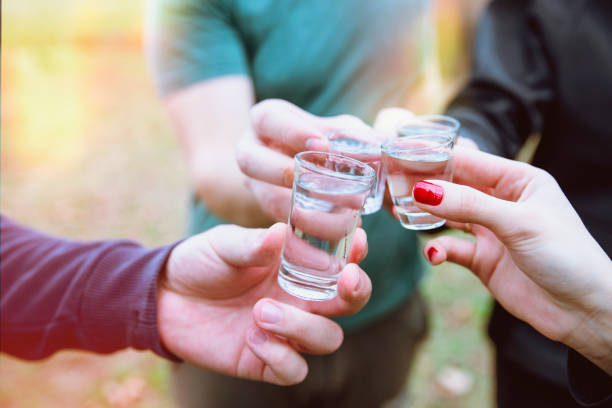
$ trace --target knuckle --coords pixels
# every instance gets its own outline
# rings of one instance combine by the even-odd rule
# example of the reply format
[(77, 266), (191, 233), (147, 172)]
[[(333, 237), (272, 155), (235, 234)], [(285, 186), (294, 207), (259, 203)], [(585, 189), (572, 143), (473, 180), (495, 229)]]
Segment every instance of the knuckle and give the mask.
[(364, 122), (360, 119), (352, 115), (347, 114), (343, 114), (335, 117), (334, 116), (334, 120), (340, 123), (338, 124), (359, 126), (364, 124)]
[(471, 217), (477, 213), (479, 204), (475, 194), (470, 191), (462, 190), (460, 195), (459, 204), (459, 209), (461, 213), (468, 217)]
[(299, 133), (296, 128), (290, 125), (288, 125), (284, 127), (282, 134), (281, 141), (287, 146), (294, 147), (292, 146), (296, 143), (297, 139), (298, 141)]
[(329, 352), (333, 352), (339, 349), (343, 342), (344, 338), (342, 329), (336, 324), (333, 330), (333, 333), (330, 340), (329, 345)]
[(270, 356), (269, 364), (273, 367), (280, 371), (284, 371), (283, 368), (287, 369), (286, 368), (287, 366), (291, 366), (291, 362), (293, 359), (293, 354), (290, 350), (290, 346), (286, 345), (287, 346), (282, 347)]
[(256, 133), (260, 134), (264, 128), (264, 123), (268, 115), (269, 108), (270, 104), (269, 101), (264, 101), (254, 105), (251, 109), (251, 123)]
[(242, 172), (247, 173), (249, 168), (250, 162), (250, 153), (248, 148), (243, 144), (239, 144), (236, 150), (236, 158), (238, 165)]

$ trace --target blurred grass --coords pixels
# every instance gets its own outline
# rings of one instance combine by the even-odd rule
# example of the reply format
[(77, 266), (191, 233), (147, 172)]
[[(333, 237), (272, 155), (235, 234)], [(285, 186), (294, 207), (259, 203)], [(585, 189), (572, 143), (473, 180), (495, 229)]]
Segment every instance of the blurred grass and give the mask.
[[(470, 271), (452, 264), (444, 264), (439, 266), (430, 268), (429, 273), (422, 285), (422, 292), (428, 304), (430, 313), (430, 330), (429, 337), (417, 359), (409, 387), (411, 395), (410, 407), (494, 407), (491, 390), (494, 384), (492, 376), (492, 350), (485, 333), (491, 302), (487, 291)], [(467, 373), (475, 382), (469, 393), (459, 396), (450, 396), (439, 386), (436, 376), (447, 366), (454, 366)], [(466, 234), (455, 232), (454, 235), (467, 239)], [(424, 243), (427, 235), (423, 235), (420, 240)]]
[[(131, 238), (149, 245), (160, 245), (180, 238), (184, 228), (189, 187), (184, 163), (152, 85), (141, 49), (141, 18), (144, 1), (120, 1), (66, 0), (62, 2), (5, 0), (2, 5), (1, 185), (0, 190), (2, 212), (18, 220), (51, 233), (83, 239)], [(490, 306), (486, 292), (470, 273), (449, 264), (431, 269), (423, 285), (431, 314), (429, 338), (418, 357), (410, 383), (410, 397), (401, 405), (413, 407), (491, 407), (491, 352), (482, 330)], [(170, 365), (148, 353), (128, 351), (103, 357), (77, 352), (62, 352), (40, 363), (28, 363), (0, 356), (0, 407), (169, 407), (174, 405), (169, 389)], [(464, 66), (465, 41), (459, 40), (456, 1), (443, 0), (439, 17), (443, 77), (457, 77)], [(474, 378), (474, 386), (465, 396), (448, 397), (437, 384), (436, 377), (449, 364), (462, 369)]]

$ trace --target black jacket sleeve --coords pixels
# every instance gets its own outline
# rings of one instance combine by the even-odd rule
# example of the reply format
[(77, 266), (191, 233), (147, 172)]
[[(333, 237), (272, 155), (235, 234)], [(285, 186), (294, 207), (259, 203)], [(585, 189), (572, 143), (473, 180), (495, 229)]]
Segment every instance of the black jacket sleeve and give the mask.
[(76, 349), (102, 353), (109, 353), (129, 347), (141, 350), (149, 349), (166, 358), (175, 359), (161, 344), (157, 328), (157, 277), (164, 267), (172, 246), (149, 250), (131, 241), (79, 242), (52, 237), (21, 226), (6, 217), (0, 219), (1, 236), (0, 247), (1, 298), (0, 309), (0, 350), (19, 358), (32, 360), (44, 358), (61, 349)]
[(596, 407), (601, 408), (608, 407), (612, 407), (612, 377), (587, 359), (572, 349), (568, 349), (568, 369), (569, 385), (570, 391), (575, 400), (585, 407)]
[(447, 113), (460, 121), (462, 125), (461, 135), (475, 141), (481, 150), (508, 157), (514, 157), (528, 136), (541, 130), (546, 105), (554, 98), (552, 72), (545, 48), (542, 43), (537, 23), (530, 15), (531, 0), (494, 0), (485, 11), (480, 23), (473, 48), (472, 65), (473, 72), (467, 85), (449, 105)]

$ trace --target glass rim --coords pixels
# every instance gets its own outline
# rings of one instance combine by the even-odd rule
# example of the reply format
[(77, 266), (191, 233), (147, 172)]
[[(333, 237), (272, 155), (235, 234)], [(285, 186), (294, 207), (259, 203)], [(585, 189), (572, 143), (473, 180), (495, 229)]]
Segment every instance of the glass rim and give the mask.
[(404, 151), (408, 151), (412, 152), (430, 150), (436, 149), (441, 147), (445, 147), (449, 144), (452, 149), (454, 141), (454, 137), (446, 132), (442, 132), (438, 133), (432, 132), (434, 133), (421, 133), (413, 135), (407, 136), (400, 136), (388, 139), (382, 144), (381, 149), (383, 153), (389, 153), (389, 145), (393, 144), (393, 143), (411, 140), (427, 137), (443, 137), (449, 139), (439, 143), (436, 143), (432, 146), (421, 147), (407, 148), (401, 148), (398, 150)]
[(397, 127), (398, 132), (403, 128), (408, 126), (412, 123), (426, 122), (429, 120), (436, 120), (445, 121), (452, 124), (448, 129), (438, 131), (441, 133), (452, 132), (459, 132), (461, 126), (460, 122), (456, 119), (450, 116), (438, 114), (428, 114), (426, 115), (416, 115), (410, 118), (408, 118), (400, 122)]
[[(364, 142), (368, 144), (381, 146), (382, 142), (377, 136), (382, 136), (381, 132), (378, 132), (374, 129), (359, 129), (347, 127), (339, 127), (341, 128), (330, 129), (325, 132), (325, 136), (330, 142), (338, 137), (336, 136), (344, 135), (348, 138)], [(362, 137), (360, 136), (365, 133), (371, 133), (373, 137)], [(351, 132), (359, 133), (359, 136), (354, 136)]]
[[(370, 180), (373, 182), (376, 178), (376, 171), (372, 167), (365, 163), (340, 154), (318, 151), (304, 151), (296, 154), (294, 157), (295, 162), (301, 167), (318, 174), (342, 179), (355, 181), (366, 180)], [(357, 175), (340, 172), (318, 167), (312, 163), (305, 160), (303, 156), (313, 155), (331, 157), (363, 167), (368, 174), (366, 175)]]

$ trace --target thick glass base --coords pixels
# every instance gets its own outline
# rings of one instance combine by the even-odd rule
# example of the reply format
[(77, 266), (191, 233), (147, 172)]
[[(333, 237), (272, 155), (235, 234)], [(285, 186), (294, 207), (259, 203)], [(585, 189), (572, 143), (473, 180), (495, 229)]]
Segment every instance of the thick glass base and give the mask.
[(362, 215), (366, 215), (375, 213), (379, 211), (382, 207), (384, 194), (381, 194), (380, 197), (368, 197), (365, 201), (364, 207), (363, 207), (362, 211)]
[(396, 211), (401, 224), (405, 228), (411, 230), (429, 230), (441, 227), (445, 224), (446, 220), (432, 215), (426, 212), (412, 212), (400, 211), (396, 206)]
[(292, 295), (305, 300), (316, 301), (324, 301), (336, 297), (337, 293), (337, 277), (332, 279), (326, 278), (321, 278), (306, 274), (295, 269), (283, 262), (282, 261), (279, 269), (278, 280), (279, 285), (287, 292)]

